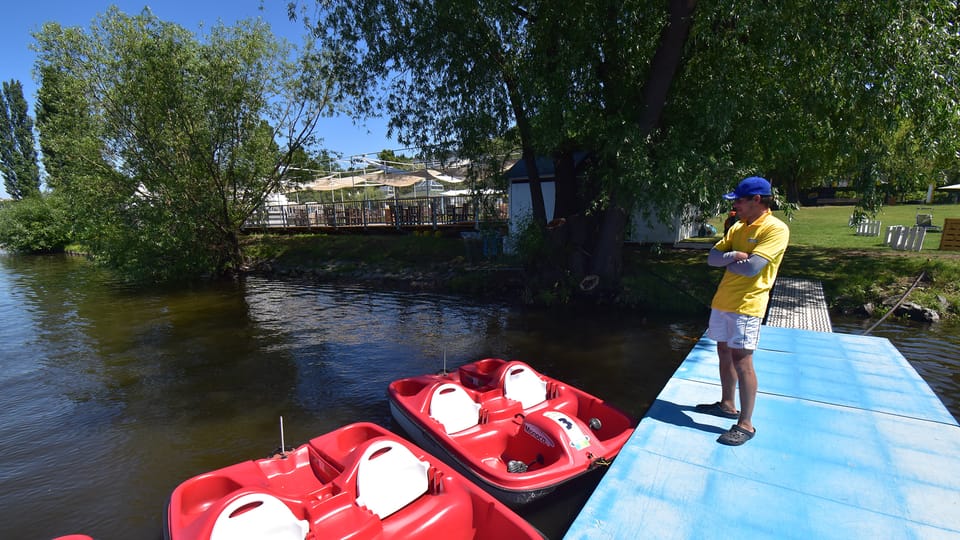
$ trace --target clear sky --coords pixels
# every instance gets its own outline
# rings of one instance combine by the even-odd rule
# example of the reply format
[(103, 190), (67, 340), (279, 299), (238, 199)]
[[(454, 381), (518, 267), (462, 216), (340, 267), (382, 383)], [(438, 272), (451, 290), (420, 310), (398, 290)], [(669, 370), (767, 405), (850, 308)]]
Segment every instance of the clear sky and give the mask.
[[(37, 86), (32, 74), (35, 55), (30, 49), (33, 39), (31, 34), (48, 21), (57, 22), (64, 26), (80, 26), (88, 29), (95, 16), (104, 13), (111, 4), (128, 14), (138, 14), (147, 6), (159, 19), (177, 23), (188, 30), (196, 32), (220, 22), (230, 25), (239, 20), (259, 17), (269, 23), (274, 33), (293, 43), (300, 43), (304, 32), (301, 23), (289, 21), (286, 14), (287, 0), (117, 0), (113, 1), (87, 0), (34, 0), (28, 1), (6, 2), (0, 16), (0, 81), (20, 80), (24, 87), (24, 94), (33, 115)], [(370, 119), (365, 126), (355, 126), (348, 118), (332, 118), (321, 121), (318, 133), (323, 140), (323, 146), (346, 157), (389, 149), (397, 149), (400, 145), (386, 137), (386, 121), (382, 119)], [(0, 197), (7, 197), (0, 183)]]

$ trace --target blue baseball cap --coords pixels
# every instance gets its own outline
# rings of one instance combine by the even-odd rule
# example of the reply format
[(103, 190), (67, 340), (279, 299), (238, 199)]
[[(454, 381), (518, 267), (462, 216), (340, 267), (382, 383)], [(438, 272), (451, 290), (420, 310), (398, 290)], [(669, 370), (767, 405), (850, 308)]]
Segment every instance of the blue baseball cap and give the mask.
[(737, 186), (733, 192), (728, 193), (723, 196), (725, 200), (733, 200), (745, 197), (750, 197), (756, 195), (767, 196), (771, 196), (771, 186), (768, 180), (761, 177), (754, 176), (743, 179)]

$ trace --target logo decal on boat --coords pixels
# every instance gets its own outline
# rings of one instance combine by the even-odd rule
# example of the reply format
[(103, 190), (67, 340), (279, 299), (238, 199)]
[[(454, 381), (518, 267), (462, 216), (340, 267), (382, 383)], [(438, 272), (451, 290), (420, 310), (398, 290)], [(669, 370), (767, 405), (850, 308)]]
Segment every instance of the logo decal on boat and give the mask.
[(573, 420), (563, 413), (556, 411), (549, 411), (544, 413), (544, 416), (550, 419), (560, 426), (570, 439), (570, 445), (577, 450), (582, 450), (590, 446), (590, 441), (589, 436), (585, 434)]
[(525, 432), (538, 441), (548, 447), (553, 448), (555, 445), (554, 441), (545, 433), (540, 428), (528, 423), (524, 423), (523, 428)]

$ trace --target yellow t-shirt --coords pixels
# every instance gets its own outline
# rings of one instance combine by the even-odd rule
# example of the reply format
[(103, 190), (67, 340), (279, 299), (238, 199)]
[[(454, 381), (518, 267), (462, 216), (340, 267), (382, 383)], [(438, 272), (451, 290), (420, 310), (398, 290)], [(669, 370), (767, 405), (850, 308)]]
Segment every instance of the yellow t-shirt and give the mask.
[(768, 210), (749, 225), (742, 221), (735, 223), (723, 238), (715, 244), (714, 248), (722, 252), (734, 250), (760, 256), (769, 261), (756, 276), (747, 277), (726, 270), (712, 301), (711, 308), (762, 318), (766, 311), (770, 291), (773, 285), (789, 240), (789, 230), (786, 224), (776, 217)]

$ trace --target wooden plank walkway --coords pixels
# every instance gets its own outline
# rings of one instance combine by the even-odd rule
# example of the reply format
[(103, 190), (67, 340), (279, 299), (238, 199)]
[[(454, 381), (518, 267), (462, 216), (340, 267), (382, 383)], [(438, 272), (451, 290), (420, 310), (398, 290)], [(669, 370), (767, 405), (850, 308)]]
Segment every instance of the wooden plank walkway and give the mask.
[(780, 276), (771, 291), (768, 310), (764, 324), (777, 327), (803, 329), (826, 332), (832, 332), (832, 326), (822, 284), (818, 281)]
[(763, 326), (755, 361), (760, 387), (755, 415), (756, 437), (741, 447), (726, 447), (714, 441), (733, 421), (694, 412), (695, 404), (716, 400), (719, 391), (715, 342), (703, 337), (671, 378), (568, 531), (567, 539), (697, 539), (762, 538), (767, 539), (960, 538), (960, 426), (917, 372), (886, 338)]

